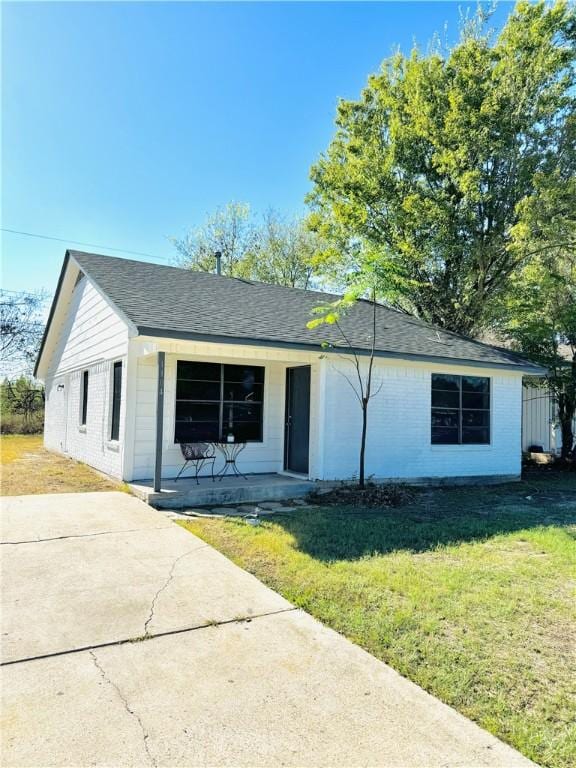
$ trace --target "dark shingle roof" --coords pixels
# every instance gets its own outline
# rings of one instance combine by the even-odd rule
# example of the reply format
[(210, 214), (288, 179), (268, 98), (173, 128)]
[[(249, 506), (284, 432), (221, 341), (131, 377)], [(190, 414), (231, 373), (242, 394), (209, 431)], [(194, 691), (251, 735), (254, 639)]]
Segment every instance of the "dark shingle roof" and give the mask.
[[(314, 308), (339, 298), (330, 294), (289, 288), (155, 264), (74, 251), (68, 251), (82, 270), (138, 329), (141, 334), (273, 345), (317, 349), (323, 341), (342, 346), (342, 337), (335, 326), (324, 325), (312, 330), (306, 327)], [(537, 367), (508, 350), (498, 348), (440, 330), (403, 313), (378, 305), (376, 338), (378, 354), (392, 357), (430, 359), (500, 366), (537, 371)], [(360, 350), (369, 350), (371, 344), (372, 304), (360, 300), (344, 317), (341, 324), (352, 344)]]

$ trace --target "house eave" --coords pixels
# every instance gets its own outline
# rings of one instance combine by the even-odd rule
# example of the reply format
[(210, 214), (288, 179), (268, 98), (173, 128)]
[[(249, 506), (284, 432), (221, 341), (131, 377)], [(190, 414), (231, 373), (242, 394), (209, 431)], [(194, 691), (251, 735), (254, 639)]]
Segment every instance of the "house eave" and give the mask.
[(67, 250), (62, 266), (55, 293), (50, 309), (47, 321), (42, 338), (38, 354), (36, 360), (32, 376), (37, 377), (41, 362), (45, 349), (47, 340), (50, 330), (56, 308), (58, 304), (63, 283), (70, 257)]
[[(237, 337), (180, 331), (142, 326), (137, 326), (138, 335), (166, 339), (182, 340), (248, 346), (256, 346), (314, 352), (325, 354), (346, 354), (346, 348), (332, 347), (324, 347), (320, 344), (314, 343), (306, 344), (261, 338)], [(503, 363), (488, 361), (481, 361), (465, 358), (453, 358), (441, 356), (406, 353), (382, 350), (376, 350), (374, 354), (379, 358), (460, 366), (477, 367), (485, 369), (500, 369), (535, 376), (541, 376), (547, 373), (545, 368), (527, 363)], [(370, 350), (356, 349), (356, 353), (361, 356), (367, 356), (371, 354)]]

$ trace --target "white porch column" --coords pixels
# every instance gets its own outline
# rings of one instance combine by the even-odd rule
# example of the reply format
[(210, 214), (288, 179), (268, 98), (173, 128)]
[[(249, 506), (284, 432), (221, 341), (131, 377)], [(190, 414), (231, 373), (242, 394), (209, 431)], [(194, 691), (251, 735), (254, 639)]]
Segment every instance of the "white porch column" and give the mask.
[(158, 368), (157, 391), (156, 414), (156, 429), (155, 452), (154, 489), (155, 492), (159, 492), (161, 488), (162, 458), (163, 430), (164, 394), (165, 360), (165, 352), (161, 351), (158, 354)]

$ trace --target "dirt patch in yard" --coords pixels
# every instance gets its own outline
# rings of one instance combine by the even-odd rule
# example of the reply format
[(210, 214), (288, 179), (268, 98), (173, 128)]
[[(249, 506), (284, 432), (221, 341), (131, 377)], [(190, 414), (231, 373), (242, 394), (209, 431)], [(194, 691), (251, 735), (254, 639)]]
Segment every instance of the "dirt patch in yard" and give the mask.
[(343, 483), (332, 490), (311, 494), (310, 498), (316, 504), (327, 506), (339, 506), (344, 505), (355, 508), (373, 508), (380, 509), (384, 507), (399, 507), (415, 500), (415, 491), (407, 486), (398, 484), (368, 484), (363, 489), (356, 485)]
[(42, 436), (17, 435), (17, 436), (0, 436), (1, 478), (0, 486), (2, 496), (28, 495), (33, 494), (120, 490), (119, 485), (84, 464), (48, 451), (42, 446)]

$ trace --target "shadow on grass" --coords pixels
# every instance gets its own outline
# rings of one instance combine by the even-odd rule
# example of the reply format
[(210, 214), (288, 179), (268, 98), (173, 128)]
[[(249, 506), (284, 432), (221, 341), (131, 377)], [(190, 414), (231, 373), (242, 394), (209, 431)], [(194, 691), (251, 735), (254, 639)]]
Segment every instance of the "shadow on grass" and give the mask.
[(298, 549), (321, 561), (354, 560), (364, 556), (402, 550), (419, 553), (435, 549), (437, 546), (484, 540), (493, 536), (541, 526), (557, 526), (564, 527), (576, 525), (576, 486), (531, 481), (501, 486), (478, 487), (472, 486), (448, 489), (418, 490), (415, 502), (403, 507), (375, 509), (333, 506), (308, 509), (282, 517), (274, 517), (274, 522), (280, 525), (295, 538)]

